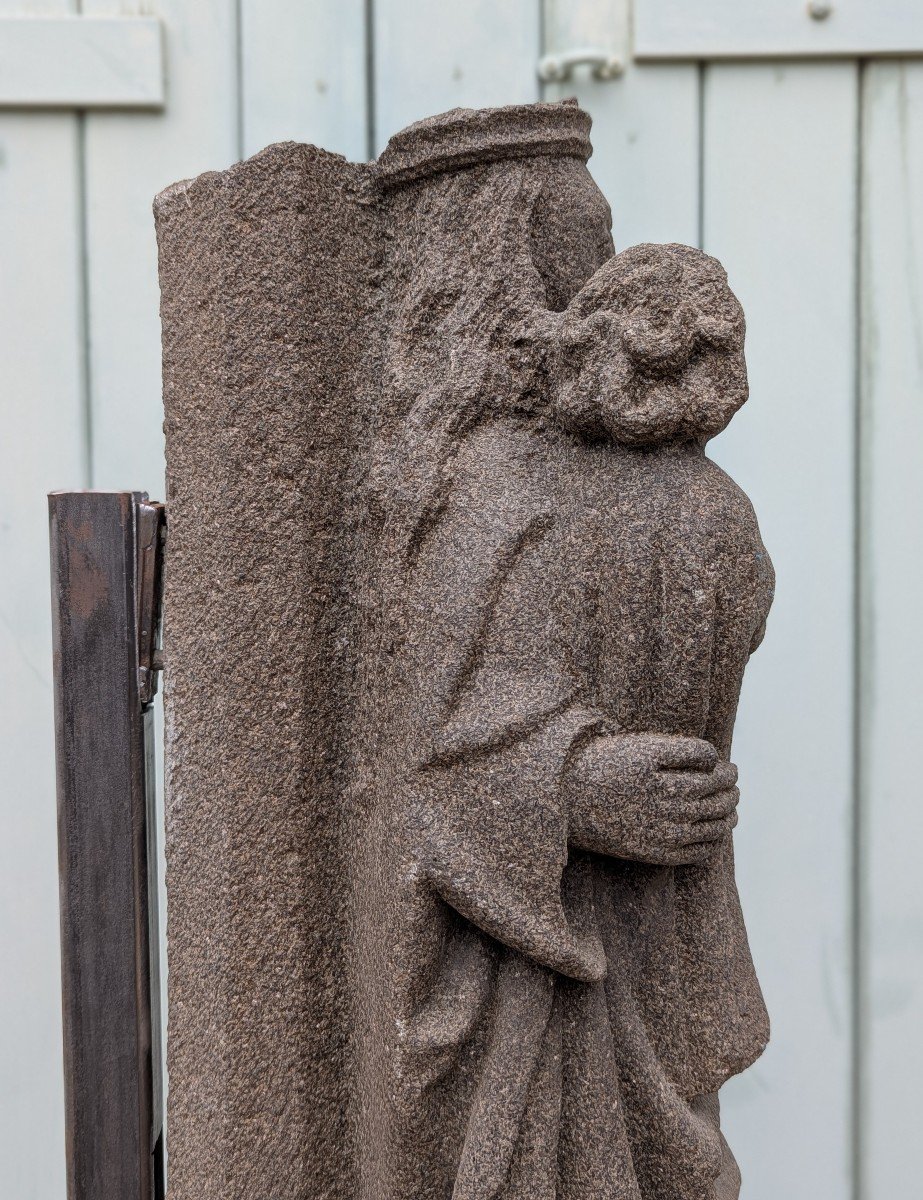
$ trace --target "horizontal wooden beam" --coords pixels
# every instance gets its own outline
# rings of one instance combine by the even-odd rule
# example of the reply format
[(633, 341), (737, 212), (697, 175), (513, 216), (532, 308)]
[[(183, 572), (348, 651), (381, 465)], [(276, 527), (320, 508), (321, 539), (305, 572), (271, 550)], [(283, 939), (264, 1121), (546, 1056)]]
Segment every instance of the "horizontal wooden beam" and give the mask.
[(144, 16), (0, 16), (0, 108), (161, 108), (164, 104), (163, 42), (159, 18)]
[(635, 0), (635, 32), (634, 57), (639, 60), (695, 60), (903, 56), (923, 56), (923, 4), (916, 0), (699, 0)]

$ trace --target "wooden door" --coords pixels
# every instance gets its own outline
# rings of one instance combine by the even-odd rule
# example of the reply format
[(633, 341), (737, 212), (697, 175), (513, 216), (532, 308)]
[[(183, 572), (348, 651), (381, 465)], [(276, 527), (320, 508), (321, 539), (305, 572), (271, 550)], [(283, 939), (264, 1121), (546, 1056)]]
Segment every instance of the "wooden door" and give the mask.
[[(230, 163), (270, 141), (296, 137), (361, 159), (409, 120), (453, 106), (498, 104), (575, 94), (595, 118), (593, 172), (612, 203), (617, 247), (648, 240), (697, 243), (722, 259), (747, 312), (752, 399), (712, 451), (753, 498), (780, 578), (769, 634), (746, 679), (735, 751), (743, 781), (738, 873), (754, 954), (773, 1018), (773, 1043), (759, 1065), (725, 1089), (725, 1124), (744, 1171), (746, 1200), (866, 1200), (907, 1194), (923, 1168), (916, 1081), (923, 1072), (923, 895), (916, 858), (923, 828), (916, 773), (922, 670), (923, 402), (923, 31), (918, 0), (749, 0), (546, 0), (195, 0), (0, 0), (0, 55), (16, 55), (28, 16), (159, 21), (164, 85), (159, 99), (148, 34), (125, 35), (133, 91), (102, 95), (97, 76), (60, 75), (83, 31), (71, 25), (45, 51), (47, 94), (0, 85), (0, 229), (6, 425), (0, 474), (0, 754), (4, 836), (0, 841), (0, 918), (5, 958), (0, 1000), (0, 1158), (9, 1195), (56, 1200), (63, 1194), (56, 858), (44, 491), (83, 485), (162, 491), (159, 334), (151, 196), (169, 181)], [(539, 58), (581, 47), (621, 57), (624, 73), (604, 81), (578, 66), (564, 83), (540, 84)]]

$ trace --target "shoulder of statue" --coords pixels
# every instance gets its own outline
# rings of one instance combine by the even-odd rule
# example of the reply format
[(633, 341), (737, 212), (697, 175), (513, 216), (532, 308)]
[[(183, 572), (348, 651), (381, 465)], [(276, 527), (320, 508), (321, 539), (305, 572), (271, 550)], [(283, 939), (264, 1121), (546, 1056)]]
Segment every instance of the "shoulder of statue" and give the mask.
[(697, 483), (696, 490), (704, 500), (720, 511), (724, 518), (738, 523), (756, 526), (756, 517), (752, 502), (740, 485), (720, 466), (712, 459), (703, 454), (700, 459), (700, 477)]

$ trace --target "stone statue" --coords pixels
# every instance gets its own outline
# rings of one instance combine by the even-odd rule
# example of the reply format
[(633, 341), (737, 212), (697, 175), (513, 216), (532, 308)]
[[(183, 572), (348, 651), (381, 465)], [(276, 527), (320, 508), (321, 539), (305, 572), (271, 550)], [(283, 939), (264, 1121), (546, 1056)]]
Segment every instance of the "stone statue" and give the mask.
[[(573, 103), (445, 113), (397, 134), (377, 162), (359, 167), (305, 147), (276, 147), (226, 173), (172, 188), (157, 201), (164, 300), (170, 535), (167, 601), (172, 1195), (405, 1200), (720, 1200), (738, 1196), (740, 1176), (719, 1127), (717, 1089), (761, 1053), (769, 1031), (737, 900), (731, 837), (739, 794), (729, 748), (743, 671), (764, 630), (774, 577), (748, 500), (703, 451), (747, 397), (743, 315), (718, 262), (691, 247), (646, 245), (613, 254), (608, 207), (587, 172), (589, 119)], [(247, 673), (218, 667), (229, 635)]]

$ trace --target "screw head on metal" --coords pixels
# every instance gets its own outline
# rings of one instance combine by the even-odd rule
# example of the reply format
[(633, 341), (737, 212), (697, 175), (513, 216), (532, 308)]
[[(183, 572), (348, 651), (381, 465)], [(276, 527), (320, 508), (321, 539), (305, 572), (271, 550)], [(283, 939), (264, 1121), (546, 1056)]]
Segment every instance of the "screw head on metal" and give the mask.
[(807, 7), (809, 15), (812, 19), (820, 21), (825, 19), (831, 15), (834, 5), (827, 0), (809, 0)]

